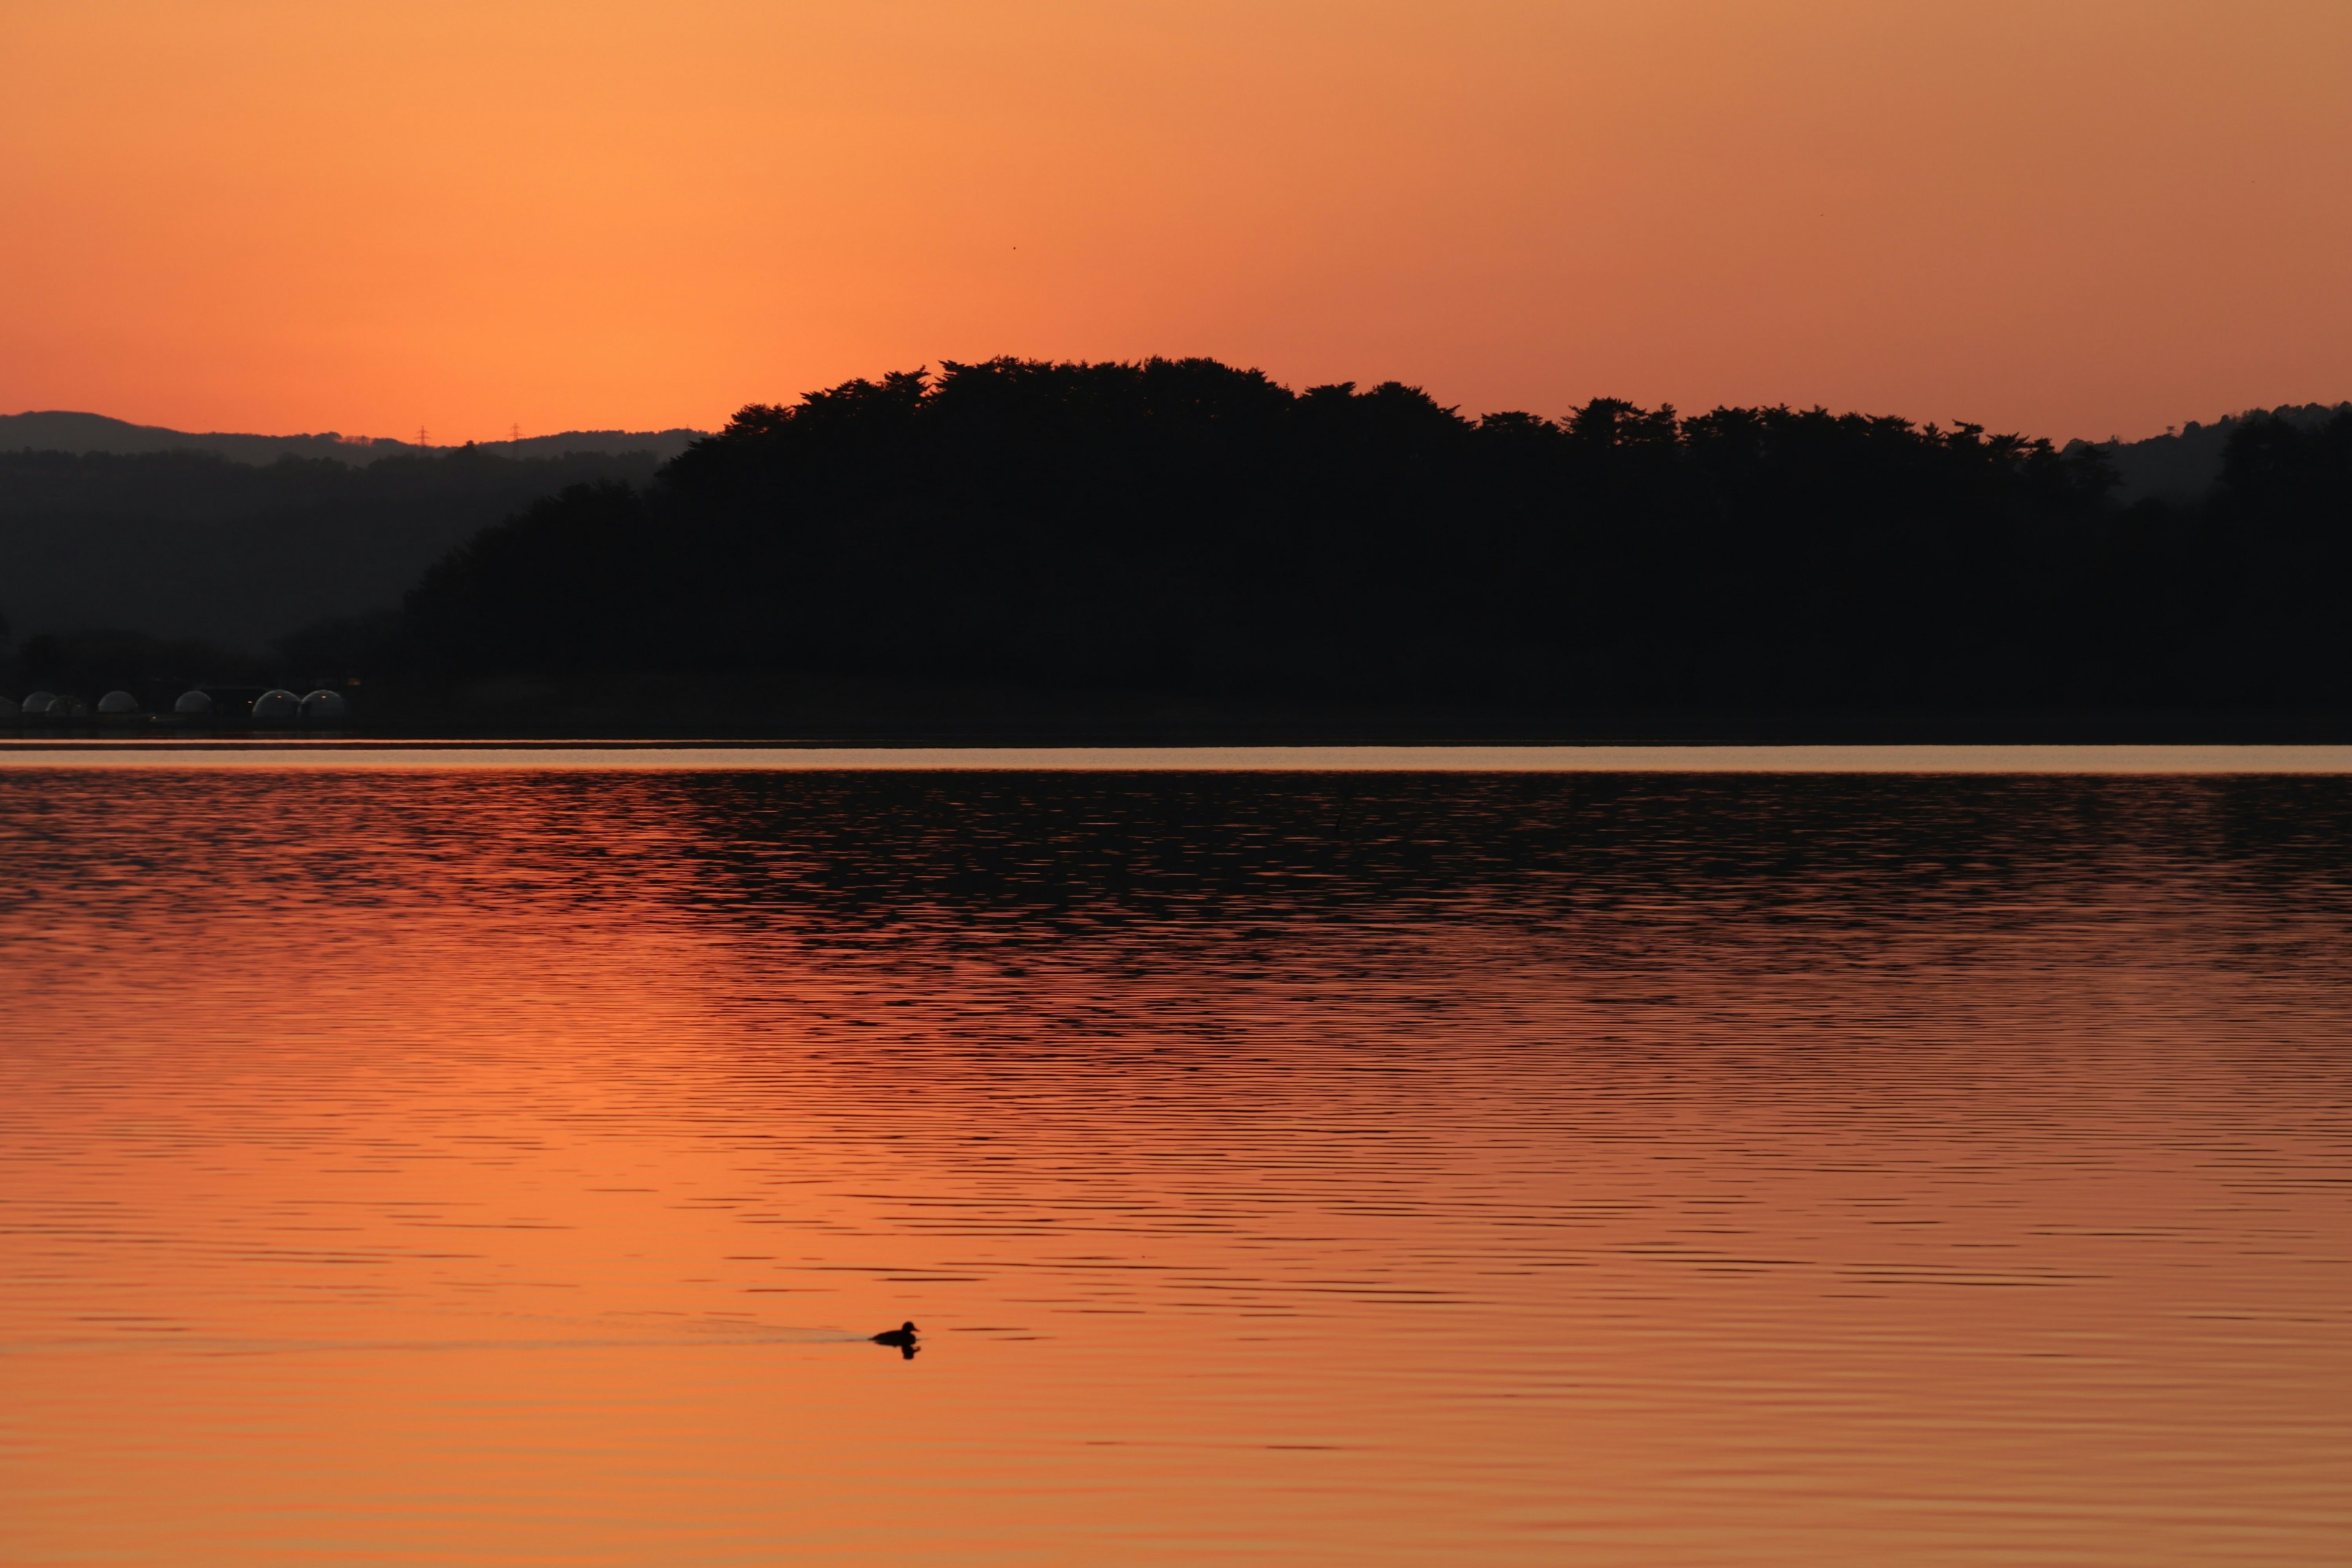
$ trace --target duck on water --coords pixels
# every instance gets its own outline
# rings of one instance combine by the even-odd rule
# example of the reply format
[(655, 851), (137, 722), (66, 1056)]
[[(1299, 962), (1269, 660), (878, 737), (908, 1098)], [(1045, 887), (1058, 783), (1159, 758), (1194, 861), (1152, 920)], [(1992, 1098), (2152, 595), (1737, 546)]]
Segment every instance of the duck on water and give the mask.
[(906, 1321), (899, 1329), (887, 1331), (871, 1336), (872, 1342), (899, 1348), (904, 1359), (912, 1359), (918, 1350), (918, 1333), (916, 1326), (912, 1321)]

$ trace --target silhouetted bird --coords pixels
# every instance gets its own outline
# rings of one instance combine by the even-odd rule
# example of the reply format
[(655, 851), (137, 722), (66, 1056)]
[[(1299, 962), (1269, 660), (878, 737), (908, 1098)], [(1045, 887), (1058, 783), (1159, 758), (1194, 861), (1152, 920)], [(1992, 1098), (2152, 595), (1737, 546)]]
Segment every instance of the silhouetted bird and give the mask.
[(872, 1336), (872, 1342), (900, 1348), (903, 1358), (912, 1359), (918, 1348), (916, 1324), (908, 1321), (898, 1330), (887, 1331)]

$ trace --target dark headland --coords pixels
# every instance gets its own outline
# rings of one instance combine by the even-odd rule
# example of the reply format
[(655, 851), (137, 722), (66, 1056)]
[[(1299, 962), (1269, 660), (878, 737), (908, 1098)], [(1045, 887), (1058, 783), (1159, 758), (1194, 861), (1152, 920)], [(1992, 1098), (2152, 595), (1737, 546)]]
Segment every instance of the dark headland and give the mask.
[[(47, 516), (93, 528), (92, 488), (184, 498), (276, 485), (298, 509), (267, 549), (356, 552), (371, 521), (404, 532), (414, 578), (397, 609), (371, 613), (355, 589), (268, 649), (184, 631), (43, 629), (14, 645), (0, 688), (122, 689), (159, 710), (183, 684), (337, 686), (366, 733), (966, 741), (1584, 740), (2352, 740), (2352, 408), (2242, 417), (2214, 437), (2205, 482), (2123, 488), (2126, 451), (1820, 410), (1740, 407), (1689, 416), (1601, 399), (1558, 419), (1510, 412), (1469, 417), (1400, 384), (1292, 389), (1206, 360), (1076, 365), (1003, 360), (848, 383), (783, 406), (754, 405), (680, 452), (475, 453), (462, 471), (405, 451), (360, 472), (305, 451), (238, 474), (220, 454), (0, 455), (0, 515), (23, 563), (68, 535), (27, 524), (28, 487), (46, 486)], [(274, 567), (263, 559), (215, 565), (208, 582), (261, 581)], [(85, 626), (114, 626), (100, 583), (88, 584)]]

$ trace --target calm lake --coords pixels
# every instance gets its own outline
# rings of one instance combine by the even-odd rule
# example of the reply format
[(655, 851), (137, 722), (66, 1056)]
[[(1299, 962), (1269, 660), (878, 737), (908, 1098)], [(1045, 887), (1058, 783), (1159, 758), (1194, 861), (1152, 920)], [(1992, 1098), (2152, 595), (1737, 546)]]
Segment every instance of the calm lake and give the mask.
[[(0, 1561), (11, 1564), (966, 1564), (2232, 1565), (2342, 1563), (2352, 1529), (2352, 782), (2307, 756), (2292, 772), (1759, 772), (1157, 771), (755, 766), (747, 755), (177, 755), (48, 750), (0, 770)], [(912, 1358), (866, 1337), (913, 1319)]]

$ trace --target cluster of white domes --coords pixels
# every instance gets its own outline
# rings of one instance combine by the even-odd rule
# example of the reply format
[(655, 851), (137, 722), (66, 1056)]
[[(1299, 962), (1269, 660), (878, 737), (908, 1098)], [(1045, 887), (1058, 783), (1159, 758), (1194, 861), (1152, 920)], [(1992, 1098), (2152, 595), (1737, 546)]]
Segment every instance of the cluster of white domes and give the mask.
[(274, 689), (254, 700), (251, 713), (256, 721), (280, 722), (294, 720), (321, 721), (340, 720), (347, 716), (350, 707), (341, 693), (322, 688), (299, 697), (289, 689)]
[(91, 710), (89, 702), (76, 695), (53, 693), (47, 690), (36, 690), (26, 696), (17, 709), (21, 716), (67, 719), (88, 716)]
[[(136, 695), (120, 689), (105, 692), (94, 708), (80, 697), (41, 689), (27, 694), (20, 702), (0, 696), (0, 721), (10, 718), (62, 720), (92, 717), (119, 720), (141, 717), (146, 712)], [(271, 689), (254, 700), (249, 710), (252, 720), (262, 723), (301, 721), (330, 722), (345, 719), (350, 712), (348, 700), (339, 691), (320, 688), (300, 697), (285, 689)], [(171, 713), (181, 718), (201, 718), (215, 713), (215, 699), (204, 689), (192, 689), (182, 694), (172, 705)]]

